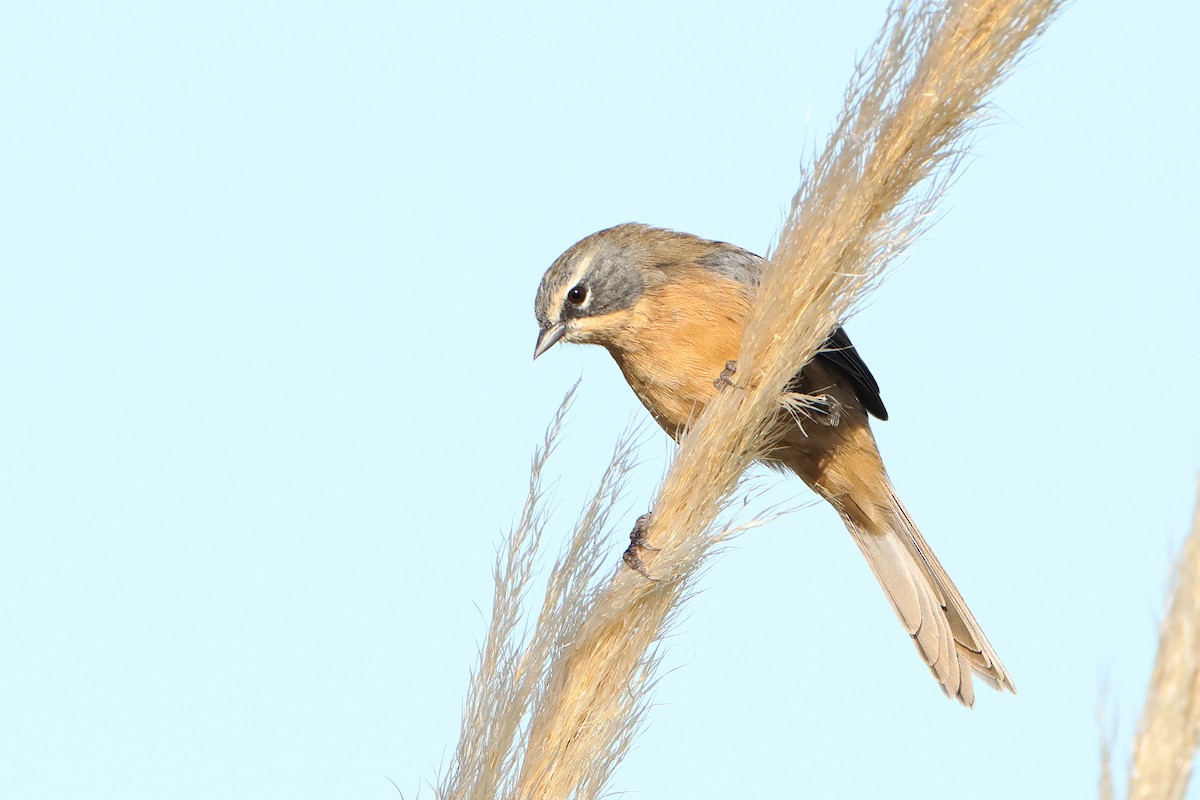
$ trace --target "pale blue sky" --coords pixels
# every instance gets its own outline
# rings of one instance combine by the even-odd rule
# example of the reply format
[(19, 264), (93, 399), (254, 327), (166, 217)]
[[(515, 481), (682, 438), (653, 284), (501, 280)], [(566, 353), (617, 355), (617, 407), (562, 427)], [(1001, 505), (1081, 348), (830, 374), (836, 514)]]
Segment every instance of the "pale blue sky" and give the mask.
[[(850, 70), (883, 21), (884, 2), (518, 4), (45, 2), (0, 5), (0, 543), (0, 796), (7, 798), (391, 798), (393, 779), (410, 798), (448, 762), (487, 603), (493, 552), (522, 500), (529, 456), (564, 391), (584, 379), (557, 459), (558, 539), (604, 468), (619, 431), (645, 415), (602, 350), (564, 347), (533, 364), (532, 296), (543, 269), (582, 234), (625, 220), (647, 221), (767, 250), (795, 186), (800, 159), (826, 136)], [(1076, 2), (996, 97), (997, 115), (943, 206), (946, 213), (849, 325), (893, 416), (876, 430), (896, 484), (1014, 675), (1020, 696), (981, 695), (971, 713), (941, 698), (833, 512), (816, 506), (748, 534), (713, 565), (674, 635), (650, 724), (613, 786), (641, 797), (1095, 797), (1102, 688), (1116, 714), (1120, 773), (1150, 667), (1169, 562), (1187, 526), (1200, 459), (1200, 261), (1196, 254), (1197, 4)], [(650, 428), (613, 543), (614, 566), (631, 520), (649, 505), (671, 447)], [(808, 499), (800, 482), (769, 477), (768, 502)]]

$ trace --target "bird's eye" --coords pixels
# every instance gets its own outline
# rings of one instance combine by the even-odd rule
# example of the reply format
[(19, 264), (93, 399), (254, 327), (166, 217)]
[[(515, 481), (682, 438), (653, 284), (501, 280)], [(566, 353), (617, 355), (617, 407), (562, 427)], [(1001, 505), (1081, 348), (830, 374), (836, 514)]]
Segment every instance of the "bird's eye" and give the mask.
[(587, 289), (581, 285), (576, 285), (567, 292), (567, 300), (572, 304), (577, 306), (582, 304), (585, 300), (587, 296)]

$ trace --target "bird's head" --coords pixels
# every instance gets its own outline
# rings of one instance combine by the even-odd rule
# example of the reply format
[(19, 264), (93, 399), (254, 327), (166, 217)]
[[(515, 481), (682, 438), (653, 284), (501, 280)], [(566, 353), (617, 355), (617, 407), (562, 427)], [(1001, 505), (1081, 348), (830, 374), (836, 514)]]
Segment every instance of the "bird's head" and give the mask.
[(540, 330), (533, 358), (540, 356), (559, 341), (599, 344), (620, 349), (622, 335), (626, 335), (631, 316), (641, 301), (656, 302), (652, 299), (665, 284), (695, 281), (736, 285), (748, 293), (758, 284), (763, 262), (760, 257), (727, 243), (708, 240), (689, 234), (636, 223), (626, 223), (589, 235), (564, 252), (544, 274), (536, 296), (535, 314)]
[(661, 282), (665, 278), (651, 265), (655, 251), (655, 229), (639, 224), (627, 223), (589, 235), (564, 252), (543, 275), (536, 297), (535, 311), (539, 332), (534, 354), (535, 359), (560, 341), (605, 344), (619, 331), (623, 319), (644, 295), (648, 283)]

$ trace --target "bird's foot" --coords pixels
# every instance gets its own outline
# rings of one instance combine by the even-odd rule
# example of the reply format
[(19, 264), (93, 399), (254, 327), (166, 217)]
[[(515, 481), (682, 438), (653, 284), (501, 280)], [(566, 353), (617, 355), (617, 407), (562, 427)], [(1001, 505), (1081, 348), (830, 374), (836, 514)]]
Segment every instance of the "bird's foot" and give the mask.
[(840, 424), (843, 414), (843, 404), (829, 394), (813, 395), (796, 392), (785, 392), (781, 398), (781, 406), (803, 430), (806, 421), (811, 421), (824, 427), (836, 427)]
[(660, 548), (653, 547), (646, 543), (646, 530), (652, 517), (651, 512), (638, 517), (630, 534), (630, 544), (623, 555), (623, 561), (631, 569), (635, 570), (648, 580), (657, 583), (657, 578), (652, 577), (647, 570), (640, 555), (643, 551), (658, 552)]
[(830, 395), (826, 394), (813, 397), (810, 401), (810, 417), (820, 425), (831, 427), (837, 427), (840, 423), (842, 415), (842, 404)]
[(732, 379), (737, 370), (738, 362), (734, 360), (726, 362), (725, 368), (713, 382), (715, 387), (720, 391), (724, 391), (725, 387), (736, 387)]

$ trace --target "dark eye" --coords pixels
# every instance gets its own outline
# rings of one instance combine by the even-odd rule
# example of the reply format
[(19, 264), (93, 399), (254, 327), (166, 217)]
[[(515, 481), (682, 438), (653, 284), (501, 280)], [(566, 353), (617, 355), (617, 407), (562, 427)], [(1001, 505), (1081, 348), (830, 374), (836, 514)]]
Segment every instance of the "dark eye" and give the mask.
[(583, 303), (587, 296), (587, 289), (581, 285), (576, 285), (575, 287), (571, 288), (567, 294), (567, 300), (572, 304), (577, 306)]

